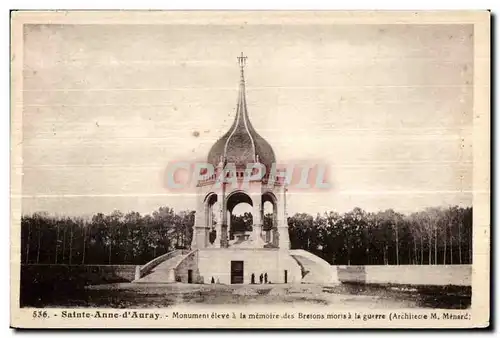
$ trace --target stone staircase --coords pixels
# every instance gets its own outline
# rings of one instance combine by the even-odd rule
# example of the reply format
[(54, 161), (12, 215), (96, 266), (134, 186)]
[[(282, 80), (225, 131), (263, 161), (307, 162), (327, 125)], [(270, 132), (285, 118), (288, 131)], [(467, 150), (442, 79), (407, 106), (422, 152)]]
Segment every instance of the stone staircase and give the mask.
[(339, 282), (335, 267), (332, 266), (327, 262), (321, 258), (311, 253), (304, 250), (298, 249), (300, 250), (290, 250), (290, 254), (297, 262), (300, 266), (302, 271), (302, 283), (311, 283), (315, 284), (319, 283), (330, 284), (339, 284)]
[(175, 269), (182, 260), (189, 255), (190, 251), (183, 251), (176, 254), (170, 254), (170, 257), (151, 268), (149, 268), (147, 272), (145, 272), (143, 276), (132, 282), (137, 283), (172, 283), (176, 282), (175, 277)]

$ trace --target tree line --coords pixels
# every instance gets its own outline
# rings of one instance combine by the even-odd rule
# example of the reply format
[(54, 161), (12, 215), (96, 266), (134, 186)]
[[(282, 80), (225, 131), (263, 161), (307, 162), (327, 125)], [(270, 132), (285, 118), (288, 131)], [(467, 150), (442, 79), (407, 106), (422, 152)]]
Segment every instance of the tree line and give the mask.
[[(431, 208), (408, 215), (389, 210), (373, 213), (357, 208), (342, 214), (334, 212), (314, 216), (304, 213), (298, 213), (288, 218), (290, 240), (292, 249), (305, 249), (323, 258), (332, 264), (341, 265), (435, 264), (472, 264), (472, 208), (454, 207), (446, 208)], [(151, 214), (143, 215), (136, 212), (123, 213), (116, 211), (106, 215), (99, 213), (90, 218), (53, 216), (43, 212), (21, 216), (21, 260), (25, 264), (144, 264), (154, 258), (172, 250), (189, 248), (192, 240), (195, 211), (176, 211), (168, 207), (161, 207)], [(232, 217), (232, 223), (236, 230), (250, 230), (251, 214)], [(268, 213), (264, 218), (264, 230), (271, 227), (272, 217)]]
[(31, 215), (22, 216), (21, 223), (21, 254), (23, 263), (48, 264), (143, 264), (158, 256), (175, 249), (190, 247), (194, 221), (194, 211), (183, 211), (175, 213), (173, 209), (166, 207), (161, 207), (150, 215), (142, 215), (137, 212), (130, 212), (126, 214), (116, 211), (106, 215), (99, 213), (88, 219), (77, 217), (62, 217), (52, 216), (46, 213), (35, 213)]
[(388, 265), (411, 264), (417, 265), (428, 264), (472, 264), (472, 208), (463, 208), (455, 206), (447, 208), (430, 208), (408, 215), (404, 215), (391, 209), (375, 213), (367, 212), (359, 208), (355, 208), (351, 211), (343, 214), (332, 212), (314, 217), (305, 213), (296, 214), (289, 219), (290, 239), (292, 248), (298, 248), (307, 250), (321, 257), (333, 265)]

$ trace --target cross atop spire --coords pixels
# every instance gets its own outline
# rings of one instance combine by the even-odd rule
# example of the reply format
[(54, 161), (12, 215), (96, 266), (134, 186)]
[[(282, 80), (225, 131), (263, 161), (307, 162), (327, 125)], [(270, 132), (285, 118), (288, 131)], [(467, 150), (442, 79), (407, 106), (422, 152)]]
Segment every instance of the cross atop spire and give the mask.
[(240, 67), (243, 69), (243, 68), (246, 64), (246, 62), (247, 56), (244, 56), (243, 52), (241, 52), (241, 55), (237, 57), (238, 62)]

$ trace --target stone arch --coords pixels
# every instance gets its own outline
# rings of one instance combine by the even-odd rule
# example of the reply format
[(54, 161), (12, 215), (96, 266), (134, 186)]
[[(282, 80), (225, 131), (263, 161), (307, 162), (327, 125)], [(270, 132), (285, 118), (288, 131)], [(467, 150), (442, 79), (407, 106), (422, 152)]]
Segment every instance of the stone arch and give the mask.
[(278, 200), (275, 194), (271, 191), (265, 191), (262, 195), (262, 202), (269, 201), (273, 204), (277, 206)]
[(205, 225), (210, 228), (213, 228), (217, 218), (215, 218), (214, 217), (214, 213), (216, 217), (218, 216), (216, 214), (217, 210), (214, 210), (214, 205), (218, 202), (218, 198), (216, 193), (210, 192), (205, 197), (204, 201), (205, 221)]
[(250, 205), (253, 209), (253, 203), (251, 198), (245, 191), (237, 190), (230, 193), (226, 198), (226, 208), (228, 215), (229, 239), (233, 241), (235, 233), (241, 234), (252, 230), (252, 226), (254, 218), (253, 211), (249, 210), (250, 218), (246, 220), (244, 225), (240, 224), (240, 219), (236, 223), (236, 217), (233, 217), (233, 211), (235, 207), (243, 203)]
[(242, 190), (236, 190), (232, 192), (226, 197), (226, 202), (227, 210), (228, 210), (232, 211), (237, 204), (241, 203), (247, 203), (251, 205), (253, 208), (253, 204), (252, 199), (249, 194)]

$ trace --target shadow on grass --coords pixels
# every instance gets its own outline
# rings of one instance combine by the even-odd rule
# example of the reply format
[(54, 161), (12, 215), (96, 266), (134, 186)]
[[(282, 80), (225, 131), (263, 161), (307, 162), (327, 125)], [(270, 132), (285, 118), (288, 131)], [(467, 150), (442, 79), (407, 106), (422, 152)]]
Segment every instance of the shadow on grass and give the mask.
[[(101, 298), (99, 295), (86, 289), (87, 286), (97, 284), (106, 284), (124, 282), (128, 282), (132, 279), (123, 276), (133, 275), (133, 267), (123, 266), (80, 266), (58, 265), (21, 265), (20, 288), (20, 307), (39, 307), (63, 305), (72, 306), (86, 306), (86, 302)], [(123, 270), (131, 270), (124, 273)], [(104, 298), (101, 302), (105, 302)]]
[(344, 283), (337, 287), (324, 287), (322, 292), (335, 293), (346, 293), (354, 295), (360, 295), (377, 296), (383, 298), (399, 299), (414, 302), (418, 307), (427, 308), (452, 309), (466, 309), (471, 307), (471, 296), (472, 290), (470, 286), (425, 286), (377, 284)]

